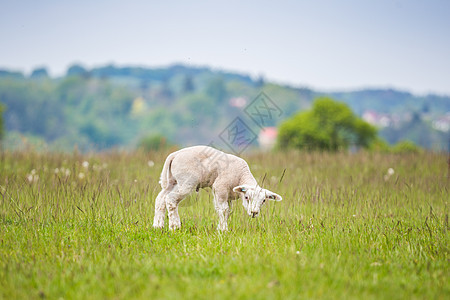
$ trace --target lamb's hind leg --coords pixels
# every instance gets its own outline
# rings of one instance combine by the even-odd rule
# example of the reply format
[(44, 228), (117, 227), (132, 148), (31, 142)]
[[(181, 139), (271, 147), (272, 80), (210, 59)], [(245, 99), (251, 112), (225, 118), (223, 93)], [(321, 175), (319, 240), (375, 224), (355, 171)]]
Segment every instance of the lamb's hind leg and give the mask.
[(153, 225), (154, 228), (162, 228), (164, 227), (164, 223), (166, 207), (165, 199), (167, 195), (167, 191), (168, 190), (162, 189), (160, 193), (158, 195), (155, 201), (155, 213)]
[(177, 184), (174, 189), (167, 194), (166, 201), (166, 207), (168, 211), (169, 221), (169, 229), (177, 229), (181, 227), (181, 223), (180, 218), (178, 212), (178, 206), (181, 201), (196, 188), (190, 185), (181, 185)]

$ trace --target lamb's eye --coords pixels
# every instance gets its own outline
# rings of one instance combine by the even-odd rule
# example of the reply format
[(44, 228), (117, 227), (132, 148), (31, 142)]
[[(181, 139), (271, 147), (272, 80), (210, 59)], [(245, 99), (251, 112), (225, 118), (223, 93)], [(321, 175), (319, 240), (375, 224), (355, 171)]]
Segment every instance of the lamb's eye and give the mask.
[(248, 200), (250, 198), (247, 196), (245, 196), (245, 199)]
[(265, 203), (266, 199), (265, 199), (261, 202), (264, 203)]

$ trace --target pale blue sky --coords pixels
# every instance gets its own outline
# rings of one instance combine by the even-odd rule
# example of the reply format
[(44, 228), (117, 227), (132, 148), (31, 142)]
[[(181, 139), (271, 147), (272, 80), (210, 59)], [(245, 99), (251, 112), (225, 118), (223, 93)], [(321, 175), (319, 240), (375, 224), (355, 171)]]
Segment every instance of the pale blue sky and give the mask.
[(372, 87), (393, 87), (421, 94), (431, 92), (450, 95), (450, 0), (356, 0), (276, 1), (134, 1), (84, 1), (8, 1), (0, 0), (0, 68), (10, 68), (28, 73), (34, 68), (46, 65), (53, 76), (63, 74), (70, 64), (78, 62), (90, 67), (112, 63), (119, 65), (163, 66), (175, 63), (204, 66), (241, 72), (256, 76), (260, 75), (277, 82), (328, 90), (339, 90)]

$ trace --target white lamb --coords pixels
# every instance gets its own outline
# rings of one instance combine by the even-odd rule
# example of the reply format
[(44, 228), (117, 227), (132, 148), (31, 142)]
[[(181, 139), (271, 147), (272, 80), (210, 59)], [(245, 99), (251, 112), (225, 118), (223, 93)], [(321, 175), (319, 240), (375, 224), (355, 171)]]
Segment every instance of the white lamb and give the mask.
[(156, 198), (153, 228), (164, 228), (165, 211), (167, 207), (169, 219), (169, 229), (175, 229), (180, 228), (181, 224), (178, 212), (178, 204), (191, 192), (200, 188), (211, 187), (213, 192), (215, 208), (219, 216), (218, 230), (228, 230), (227, 223), (230, 212), (231, 200), (241, 197), (243, 205), (250, 216), (254, 217), (258, 216), (261, 207), (267, 199), (278, 201), (282, 200), (281, 196), (268, 190), (261, 188), (251, 173), (247, 163), (244, 159), (238, 157), (207, 146), (193, 146), (171, 153), (165, 161), (161, 175), (160, 182), (162, 189)]

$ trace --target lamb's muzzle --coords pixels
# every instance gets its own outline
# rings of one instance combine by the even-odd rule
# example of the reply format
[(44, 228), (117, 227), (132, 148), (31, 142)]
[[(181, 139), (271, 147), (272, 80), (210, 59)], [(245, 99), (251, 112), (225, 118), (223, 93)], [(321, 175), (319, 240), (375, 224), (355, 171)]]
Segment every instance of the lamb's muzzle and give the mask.
[(170, 154), (166, 160), (161, 175), (160, 182), (162, 189), (156, 198), (155, 207), (154, 227), (160, 228), (164, 227), (165, 212), (168, 211), (169, 219), (169, 229), (179, 228), (181, 224), (178, 212), (178, 204), (191, 192), (200, 188), (211, 187), (213, 192), (215, 208), (219, 216), (218, 230), (227, 230), (227, 222), (231, 208), (231, 201), (238, 197), (242, 198), (242, 204), (252, 218), (257, 217), (266, 199), (277, 201), (282, 201), (282, 196), (260, 187), (251, 173), (247, 163), (243, 159), (207, 146), (195, 146), (182, 149)]

